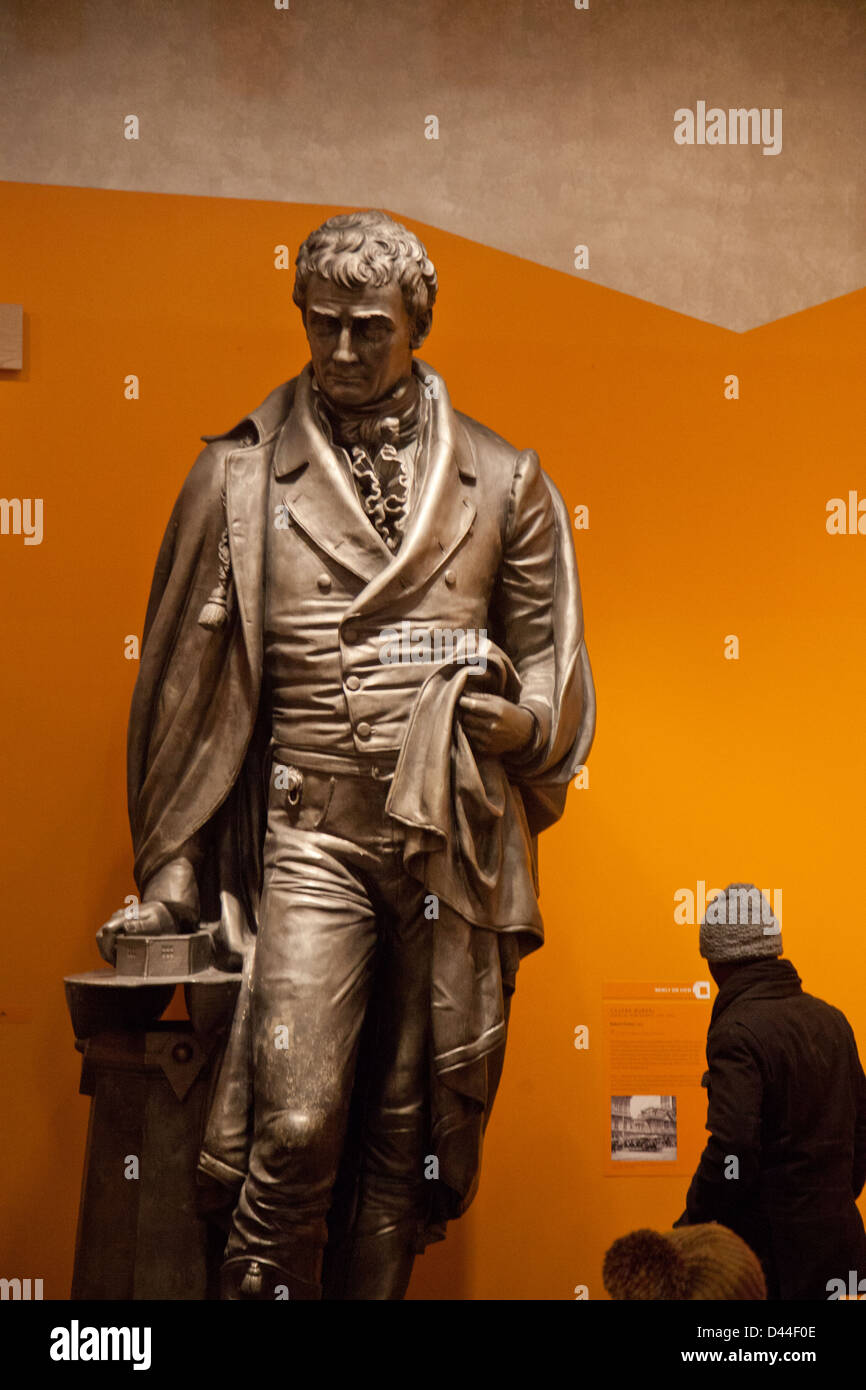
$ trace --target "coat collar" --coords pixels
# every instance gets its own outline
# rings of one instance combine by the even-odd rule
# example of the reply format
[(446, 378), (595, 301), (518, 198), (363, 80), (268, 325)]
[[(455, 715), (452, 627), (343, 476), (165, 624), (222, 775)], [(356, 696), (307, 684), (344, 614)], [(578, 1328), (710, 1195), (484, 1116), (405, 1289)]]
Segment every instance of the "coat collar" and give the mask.
[(393, 556), (362, 512), (351, 480), (317, 422), (312, 400), (311, 368), (308, 364), (297, 380), (293, 404), (275, 443), (272, 469), (291, 517), (320, 548), (367, 583), (350, 608), (351, 613), (369, 612), (397, 594), (405, 596), (421, 585), (457, 546), (476, 516), (471, 490), (478, 474), (472, 441), (453, 411), (444, 382), (427, 364), (415, 359), (413, 370), (431, 402), (431, 425), (425, 471), (399, 551)]
[(764, 998), (768, 999), (788, 997), (802, 992), (801, 979), (789, 960), (772, 957), (752, 962), (737, 969), (720, 987), (711, 1014), (711, 1027), (735, 1000), (747, 994), (753, 999)]
[[(273, 418), (282, 404), (284, 422), (274, 452), (273, 470), (277, 479), (285, 477), (306, 463), (322, 459), (323, 453), (332, 457), (333, 451), (315, 417), (312, 395), (312, 368), (308, 363), (298, 377), (276, 389), (257, 410), (248, 416), (248, 420), (257, 421), (258, 416)], [(468, 481), (474, 481), (478, 472), (474, 445), (468, 433), (456, 418), (443, 380), (429, 365), (416, 358), (412, 365), (413, 372), (433, 405), (433, 435), (450, 435), (455, 452), (455, 463), (460, 476)]]
[(277, 431), (286, 419), (292, 407), (297, 377), (281, 384), (268, 394), (263, 402), (227, 432), (201, 436), (204, 442), (226, 441), (246, 447), (264, 442)]

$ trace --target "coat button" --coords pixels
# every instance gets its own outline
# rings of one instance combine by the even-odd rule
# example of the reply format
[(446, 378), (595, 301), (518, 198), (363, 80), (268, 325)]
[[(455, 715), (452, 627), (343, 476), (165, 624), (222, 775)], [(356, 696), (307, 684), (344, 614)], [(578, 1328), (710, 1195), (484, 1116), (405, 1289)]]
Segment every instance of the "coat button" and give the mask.
[(353, 691), (359, 689), (361, 683), (359, 678), (354, 675), (350, 675), (347, 679), (345, 684), (348, 689)]
[(447, 569), (444, 575), (445, 582), (449, 587), (453, 587), (457, 581), (457, 577), (455, 573), (452, 569)]
[(331, 577), (326, 573), (322, 573), (317, 578), (317, 584), (320, 591), (325, 592), (329, 591), (331, 589), (332, 583)]
[(357, 727), (357, 734), (359, 738), (364, 739), (369, 738), (372, 731), (370, 724), (365, 721), (361, 721)]

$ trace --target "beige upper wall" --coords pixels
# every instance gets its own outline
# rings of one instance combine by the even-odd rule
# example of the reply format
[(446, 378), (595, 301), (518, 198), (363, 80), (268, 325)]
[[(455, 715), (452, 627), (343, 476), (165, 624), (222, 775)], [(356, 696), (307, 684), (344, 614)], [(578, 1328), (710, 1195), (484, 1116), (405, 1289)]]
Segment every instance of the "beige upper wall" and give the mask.
[[(490, 245), (740, 332), (864, 285), (863, 158), (866, 7), (858, 0), (589, 0), (589, 10), (575, 10), (573, 0), (290, 0), (287, 12), (267, 0), (74, 0), (70, 5), (0, 0), (0, 179), (388, 208)], [(759, 147), (680, 147), (673, 140), (675, 109), (707, 105), (783, 108), (783, 152), (768, 158)], [(121, 124), (128, 113), (140, 117), (141, 139), (127, 142)], [(573, 270), (574, 244), (589, 244), (590, 269)], [(438, 116), (440, 140), (425, 139), (425, 116)]]

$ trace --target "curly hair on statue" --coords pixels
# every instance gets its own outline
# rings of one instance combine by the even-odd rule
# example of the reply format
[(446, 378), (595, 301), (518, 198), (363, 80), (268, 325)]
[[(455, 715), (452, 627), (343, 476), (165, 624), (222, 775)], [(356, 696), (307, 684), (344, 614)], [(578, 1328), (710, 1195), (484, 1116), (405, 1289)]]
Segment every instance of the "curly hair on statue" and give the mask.
[(368, 210), (332, 216), (309, 235), (299, 248), (292, 301), (304, 312), (307, 288), (310, 278), (317, 274), (345, 288), (380, 287), (393, 282), (399, 285), (413, 330), (413, 347), (418, 347), (430, 331), (432, 312), (438, 286), (436, 270), (419, 238), (382, 211)]

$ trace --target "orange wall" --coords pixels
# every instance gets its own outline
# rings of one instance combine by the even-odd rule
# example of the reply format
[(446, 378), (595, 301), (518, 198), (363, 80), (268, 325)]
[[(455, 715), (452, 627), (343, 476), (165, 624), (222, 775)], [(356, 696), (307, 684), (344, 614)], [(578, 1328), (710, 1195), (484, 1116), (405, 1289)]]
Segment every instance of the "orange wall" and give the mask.
[[(825, 501), (863, 483), (859, 409), (864, 371), (863, 292), (740, 336), (421, 226), (443, 288), (424, 356), (443, 373), (455, 404), (521, 446), (534, 446), (570, 505), (589, 504), (591, 529), (576, 536), (600, 716), (589, 790), (573, 793), (565, 819), (542, 839), (541, 865), (548, 944), (521, 969), (504, 1080), (489, 1132), (480, 1194), (470, 1214), (416, 1265), (414, 1297), (568, 1299), (579, 1282), (601, 1298), (600, 1258), (612, 1238), (640, 1224), (668, 1225), (683, 1208), (682, 1177), (603, 1177), (608, 1107), (600, 1025), (602, 983), (619, 979), (690, 979), (705, 974), (696, 955), (696, 930), (672, 923), (675, 889), (742, 878), (784, 890), (784, 941), (808, 988), (842, 1007), (866, 1046), (866, 997), (861, 940), (862, 793), (866, 778), (865, 537), (826, 535)], [(133, 888), (125, 810), (124, 739), (135, 665), (123, 658), (123, 637), (140, 631), (154, 558), (170, 508), (204, 433), (226, 429), (307, 360), (289, 274), (272, 268), (275, 244), (296, 245), (332, 208), (0, 184), (0, 298), (23, 303), (29, 331), (24, 372), (0, 374), (3, 496), (44, 498), (46, 531), (41, 547), (0, 535), (3, 773), (2, 971), (0, 1033), (4, 1082), (1, 1274), (44, 1278), (46, 1297), (68, 1294), (88, 1103), (77, 1094), (79, 1067), (63, 998), (62, 975), (98, 965), (93, 931)], [(681, 1143), (697, 1160), (703, 1133), (699, 1121), (681, 1128)], [(723, 660), (723, 637), (739, 634), (741, 660)], [(141, 400), (124, 401), (123, 377), (140, 376)], [(742, 399), (724, 400), (723, 378), (738, 373)], [(574, 1050), (574, 1027), (589, 1024), (590, 1050)]]

